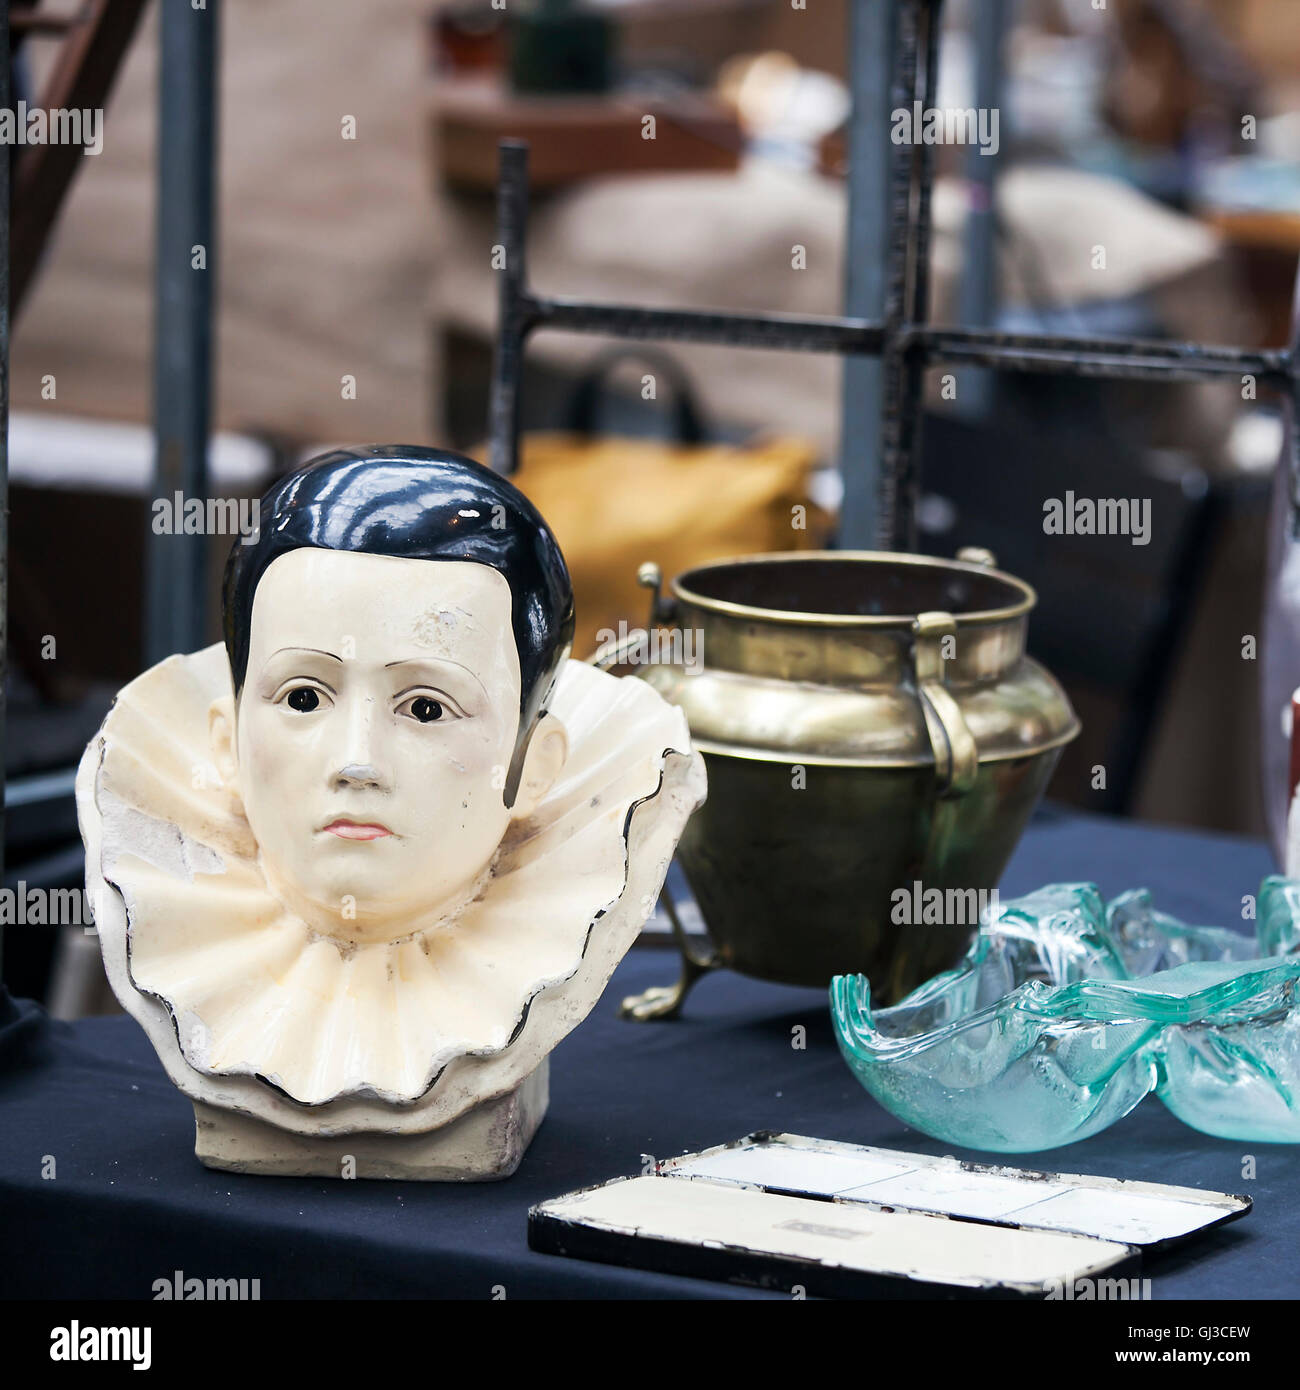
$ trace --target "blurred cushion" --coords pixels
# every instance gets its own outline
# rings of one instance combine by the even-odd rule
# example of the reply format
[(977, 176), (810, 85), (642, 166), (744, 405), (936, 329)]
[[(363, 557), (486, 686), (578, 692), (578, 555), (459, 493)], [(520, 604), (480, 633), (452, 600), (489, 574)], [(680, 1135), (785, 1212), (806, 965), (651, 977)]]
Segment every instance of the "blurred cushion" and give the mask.
[(817, 459), (811, 444), (792, 438), (774, 438), (741, 448), (728, 445), (682, 446), (649, 439), (595, 438), (563, 433), (528, 434), (522, 442), (520, 468), (512, 480), (532, 499), (554, 530), (571, 571), (578, 617), (573, 654), (586, 657), (624, 622), (629, 629), (646, 625), (650, 598), (637, 582), (637, 569), (646, 561), (658, 562), (666, 581), (692, 566), (742, 554), (817, 547), (825, 541), (829, 519), (809, 496), (809, 480)]

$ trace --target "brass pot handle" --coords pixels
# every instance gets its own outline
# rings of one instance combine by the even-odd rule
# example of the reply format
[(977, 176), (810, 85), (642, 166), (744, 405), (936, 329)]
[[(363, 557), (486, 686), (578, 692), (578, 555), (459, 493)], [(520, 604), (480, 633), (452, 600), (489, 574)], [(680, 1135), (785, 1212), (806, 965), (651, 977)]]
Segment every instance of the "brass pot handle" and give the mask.
[(944, 682), (944, 638), (956, 637), (956, 621), (950, 613), (938, 611), (919, 613), (913, 620), (915, 672), (924, 716), (932, 750), (940, 795), (949, 798), (961, 796), (973, 788), (978, 772), (978, 752), (975, 741), (955, 699)]
[(675, 625), (677, 614), (677, 602), (672, 596), (664, 597), (662, 573), (659, 565), (652, 561), (646, 561), (639, 566), (637, 576), (638, 586), (651, 590), (651, 599), (647, 627), (654, 628)]
[(646, 628), (633, 630), (622, 640), (605, 644), (586, 660), (600, 670), (607, 670), (623, 664), (625, 654), (643, 642), (650, 628), (673, 625), (676, 615), (676, 602), (671, 598), (665, 599), (662, 595), (662, 576), (659, 566), (653, 562), (645, 562), (638, 568), (637, 581), (639, 585), (652, 591), (650, 610)]

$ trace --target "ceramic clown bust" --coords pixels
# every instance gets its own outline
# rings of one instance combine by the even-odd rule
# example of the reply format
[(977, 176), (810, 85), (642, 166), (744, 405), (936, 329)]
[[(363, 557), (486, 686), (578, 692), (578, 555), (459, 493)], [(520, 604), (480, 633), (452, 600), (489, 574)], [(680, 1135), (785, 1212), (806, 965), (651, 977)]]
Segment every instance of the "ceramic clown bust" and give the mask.
[(224, 644), (161, 663), (124, 688), (82, 762), (76, 786), (89, 882), (108, 977), (121, 1003), (145, 1028), (173, 1080), (195, 1105), (198, 1156), (209, 1166), (264, 1173), (465, 1179), (507, 1176), (517, 1165), (548, 1104), (548, 1053), (589, 1011), (653, 906), (683, 824), (705, 793), (701, 758), (691, 751), (684, 716), (638, 679), (618, 679), (567, 657), (575, 622), (569, 576), (553, 536), (531, 504), (505, 479), (453, 453), (376, 446), (322, 456), (279, 483), (262, 500), (258, 533), (233, 545), (223, 588)]

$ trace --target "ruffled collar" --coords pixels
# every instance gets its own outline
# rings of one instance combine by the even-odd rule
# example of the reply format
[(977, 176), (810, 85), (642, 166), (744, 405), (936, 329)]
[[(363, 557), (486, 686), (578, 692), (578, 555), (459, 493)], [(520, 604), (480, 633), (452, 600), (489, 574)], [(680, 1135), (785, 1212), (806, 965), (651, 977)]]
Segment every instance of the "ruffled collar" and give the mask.
[[(218, 645), (188, 657), (172, 657), (124, 688), (83, 764), (78, 801), (93, 800), (95, 873), (124, 903), (125, 931), (100, 931), (110, 978), (127, 1008), (146, 1022), (126, 987), (164, 1007), (185, 1065), (204, 1078), (256, 1079), (296, 1106), (331, 1107), (354, 1098), (398, 1107), (420, 1103), (457, 1060), (500, 1057), (527, 1031), (535, 1000), (575, 977), (602, 922), (639, 926), (654, 904), (644, 901), (646, 881), (658, 888), (680, 825), (703, 794), (703, 776), (681, 713), (639, 679), (617, 679), (577, 661), (565, 663), (551, 707), (569, 730), (570, 754), (561, 778), (533, 817), (511, 830), (477, 895), (457, 913), (395, 943), (350, 944), (319, 935), (288, 911), (267, 887), (238, 799), (219, 784), (208, 753), (207, 709), (231, 684), (224, 650)], [(674, 761), (673, 833), (637, 837), (661, 860), (630, 876), (629, 832), (634, 808), (660, 794), (667, 761)], [(630, 936), (626, 937), (583, 1003), (541, 1010), (532, 1047), (543, 1056), (589, 1009)], [(634, 878), (641, 902), (625, 901)]]

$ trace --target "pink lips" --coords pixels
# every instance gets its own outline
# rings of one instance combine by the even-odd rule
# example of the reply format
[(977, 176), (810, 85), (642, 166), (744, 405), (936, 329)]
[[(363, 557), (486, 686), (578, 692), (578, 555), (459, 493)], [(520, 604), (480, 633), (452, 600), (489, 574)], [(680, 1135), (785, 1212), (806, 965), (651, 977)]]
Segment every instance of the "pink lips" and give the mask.
[(358, 823), (345, 818), (339, 818), (323, 828), (324, 831), (345, 839), (359, 841), (369, 841), (389, 836), (393, 833), (385, 826), (378, 823)]

